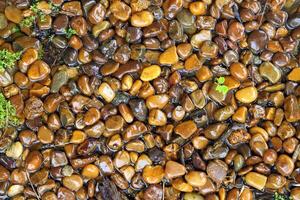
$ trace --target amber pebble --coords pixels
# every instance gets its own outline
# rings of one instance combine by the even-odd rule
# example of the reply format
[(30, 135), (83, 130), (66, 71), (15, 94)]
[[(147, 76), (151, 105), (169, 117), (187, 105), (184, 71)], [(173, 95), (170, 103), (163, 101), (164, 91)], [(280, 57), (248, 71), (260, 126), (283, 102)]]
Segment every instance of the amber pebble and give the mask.
[(38, 132), (37, 136), (41, 143), (46, 144), (52, 143), (54, 139), (54, 135), (52, 131), (50, 130), (45, 126), (41, 126), (38, 131)]
[(101, 22), (104, 18), (105, 14), (105, 7), (100, 3), (99, 3), (95, 5), (89, 10), (88, 17), (89, 21), (93, 24), (97, 24)]
[(174, 130), (176, 134), (180, 135), (182, 138), (186, 139), (188, 138), (196, 132), (197, 128), (197, 127), (194, 121), (190, 120), (188, 121), (183, 122), (176, 126)]
[(261, 174), (254, 172), (250, 172), (245, 176), (245, 180), (247, 184), (259, 190), (265, 189), (264, 188), (265, 186), (267, 181), (267, 177)]
[(237, 62), (238, 63), (232, 63), (230, 66), (230, 72), (232, 76), (241, 81), (242, 81), (246, 80), (248, 76), (248, 72), (246, 67), (241, 63)]
[(205, 15), (207, 11), (207, 7), (206, 3), (205, 3), (201, 1), (195, 1), (197, 2), (193, 2), (189, 4), (189, 9), (192, 14), (197, 16), (198, 15)]
[(70, 140), (70, 143), (76, 144), (80, 144), (81, 143), (86, 139), (86, 135), (85, 132), (79, 130), (75, 130), (72, 132), (72, 136)]
[(114, 99), (116, 94), (115, 93), (109, 84), (104, 82), (105, 83), (102, 83), (98, 89), (99, 94), (108, 102), (110, 102)]
[(166, 176), (169, 180), (170, 179), (182, 176), (183, 175), (186, 173), (186, 169), (185, 166), (177, 162), (173, 161), (169, 161), (166, 163), (165, 172)]
[(100, 111), (96, 108), (90, 108), (85, 114), (83, 120), (86, 125), (92, 125), (96, 123), (100, 118)]
[(31, 64), (30, 66), (27, 73), (29, 79), (34, 82), (36, 81), (40, 81), (46, 78), (50, 73), (50, 69), (47, 63), (44, 62), (40, 60), (38, 60)]
[(228, 28), (228, 35), (230, 39), (234, 42), (238, 41), (242, 39), (244, 37), (245, 33), (244, 34), (245, 29), (242, 23), (236, 22), (234, 22), (230, 24)]
[(171, 47), (166, 50), (161, 54), (160, 53), (159, 59), (159, 63), (163, 65), (171, 65), (177, 63), (179, 59), (176, 51), (176, 46), (173, 46)]
[(194, 187), (200, 187), (204, 185), (205, 185), (205, 184), (207, 180), (206, 174), (204, 172), (194, 171), (189, 171), (191, 172), (187, 172), (189, 173), (185, 175), (185, 179), (187, 182), (188, 183)]
[(160, 66), (156, 65), (152, 65), (148, 67), (145, 67), (142, 72), (140, 77), (142, 81), (150, 81), (158, 77), (159, 75), (160, 77), (161, 70)]
[(82, 175), (87, 178), (90, 179), (96, 179), (94, 178), (98, 177), (99, 173), (99, 169), (96, 165), (90, 164), (89, 164), (85, 166), (82, 171)]
[(123, 21), (127, 21), (129, 18), (131, 14), (131, 9), (128, 5), (121, 1), (114, 1), (110, 6), (110, 10), (116, 18)]
[(202, 66), (202, 63), (198, 58), (196, 54), (191, 55), (189, 58), (188, 57), (185, 61), (185, 64), (184, 65), (186, 70), (190, 71), (197, 70)]
[(197, 79), (201, 82), (204, 82), (211, 79), (213, 75), (212, 71), (206, 66), (202, 66), (196, 73), (196, 75)]
[(17, 24), (20, 23), (23, 18), (22, 11), (16, 7), (12, 5), (5, 7), (5, 15), (7, 19)]
[(289, 80), (297, 82), (300, 82), (300, 68), (294, 68), (288, 75), (287, 77), (288, 79)]
[(175, 189), (180, 191), (183, 192), (191, 192), (193, 191), (193, 187), (189, 184), (185, 182), (184, 181), (182, 178), (178, 178), (172, 181), (172, 185)]
[(30, 152), (27, 156), (25, 160), (25, 168), (30, 172), (34, 172), (39, 169), (42, 164), (43, 158), (41, 153), (37, 151), (34, 151)]
[(293, 171), (295, 166), (294, 163), (294, 162), (288, 155), (283, 154), (279, 156), (276, 162), (275, 167), (276, 165), (276, 169), (281, 175), (285, 176), (289, 176)]
[(62, 180), (62, 182), (65, 187), (73, 191), (78, 191), (83, 185), (83, 180), (79, 175), (73, 174), (73, 175), (65, 177)]
[(131, 17), (131, 21), (130, 21), (133, 26), (138, 27), (146, 27), (152, 24), (154, 20), (153, 14), (151, 12), (147, 11), (142, 11), (134, 13)]
[(1, 182), (8, 181), (10, 176), (10, 173), (6, 168), (1, 165), (0, 166), (0, 180)]
[(238, 90), (235, 95), (238, 101), (242, 102), (243, 103), (250, 103), (256, 100), (258, 95), (257, 89), (256, 88), (251, 86), (252, 87), (248, 87)]
[(163, 169), (162, 166), (158, 165), (154, 166), (146, 166), (143, 170), (143, 171), (142, 175), (145, 182), (149, 184), (156, 184), (161, 182), (165, 174)]

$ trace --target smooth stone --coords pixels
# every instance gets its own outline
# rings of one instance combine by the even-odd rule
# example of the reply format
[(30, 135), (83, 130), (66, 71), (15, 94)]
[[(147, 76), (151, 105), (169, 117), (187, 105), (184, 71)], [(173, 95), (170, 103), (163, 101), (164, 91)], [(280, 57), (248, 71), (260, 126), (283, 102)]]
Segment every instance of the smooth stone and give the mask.
[(279, 68), (274, 65), (270, 62), (263, 62), (259, 67), (259, 72), (261, 76), (267, 79), (272, 83), (274, 84), (280, 80), (281, 76), (281, 72)]

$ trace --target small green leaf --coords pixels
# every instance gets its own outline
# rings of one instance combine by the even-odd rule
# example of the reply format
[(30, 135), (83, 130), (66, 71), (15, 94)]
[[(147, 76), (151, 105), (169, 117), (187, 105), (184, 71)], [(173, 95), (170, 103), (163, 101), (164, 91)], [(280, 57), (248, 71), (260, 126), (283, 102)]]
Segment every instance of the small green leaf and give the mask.
[(78, 33), (73, 29), (71, 28), (68, 28), (65, 32), (66, 36), (68, 39), (72, 37), (74, 35)]
[(51, 1), (50, 3), (50, 7), (52, 11), (52, 12), (57, 13), (60, 11), (60, 7), (56, 5), (54, 5)]
[(9, 100), (6, 99), (2, 93), (0, 93), (0, 128), (3, 128), (8, 126), (9, 125), (15, 126), (19, 124), (19, 120), (17, 116), (16, 115), (16, 110)]
[(289, 197), (283, 194), (282, 194), (275, 192), (274, 196), (274, 200), (292, 200), (292, 197)]
[(221, 77), (217, 78), (218, 85), (219, 84), (223, 84), (225, 82), (225, 78), (224, 77)]
[(225, 81), (225, 78), (224, 77), (220, 77), (216, 79), (216, 85), (217, 83), (216, 90), (217, 91), (225, 95), (226, 95), (229, 90), (229, 88), (225, 85), (223, 85)]
[(15, 64), (16, 61), (20, 59), (21, 53), (21, 52), (12, 53), (5, 49), (4, 49), (0, 51), (0, 71), (4, 71), (7, 68), (12, 68)]
[(32, 27), (35, 21), (36, 17), (37, 16), (30, 16), (25, 18), (20, 22), (20, 26), (23, 28), (27, 27), (28, 28)]

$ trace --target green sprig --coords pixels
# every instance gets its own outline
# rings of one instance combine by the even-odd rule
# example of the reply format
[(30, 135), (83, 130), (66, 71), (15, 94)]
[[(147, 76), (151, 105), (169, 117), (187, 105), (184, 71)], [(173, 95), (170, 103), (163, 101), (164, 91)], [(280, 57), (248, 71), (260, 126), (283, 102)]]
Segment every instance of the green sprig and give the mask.
[(44, 12), (37, 7), (37, 3), (39, 2), (34, 3), (34, 4), (30, 6), (30, 10), (38, 16), (41, 22), (47, 21), (46, 20), (46, 16)]
[(10, 125), (11, 126), (16, 126), (20, 123), (18, 118), (16, 115), (16, 110), (14, 106), (12, 105), (10, 101), (6, 99), (2, 93), (0, 93), (0, 128), (2, 128), (6, 127)]
[(21, 52), (12, 53), (5, 49), (4, 49), (0, 51), (0, 71), (4, 71), (7, 68), (12, 68), (15, 64), (16, 61), (20, 59), (21, 53)]
[(68, 39), (72, 37), (72, 36), (77, 34), (77, 33), (74, 29), (70, 28), (68, 28), (65, 32), (66, 36)]
[(36, 19), (36, 16), (30, 16), (25, 18), (20, 22), (20, 26), (23, 28), (27, 28), (25, 27), (29, 28), (32, 27)]
[(50, 3), (50, 7), (53, 13), (58, 13), (60, 10), (60, 6), (58, 6), (54, 4), (51, 2)]
[(278, 194), (280, 193), (275, 192), (274, 196), (274, 200), (292, 200), (292, 197), (289, 197), (283, 194)]
[(217, 91), (225, 95), (226, 95), (229, 90), (229, 88), (225, 85), (223, 85), (225, 81), (225, 78), (224, 77), (220, 77), (216, 79), (217, 86), (216, 87), (216, 91)]

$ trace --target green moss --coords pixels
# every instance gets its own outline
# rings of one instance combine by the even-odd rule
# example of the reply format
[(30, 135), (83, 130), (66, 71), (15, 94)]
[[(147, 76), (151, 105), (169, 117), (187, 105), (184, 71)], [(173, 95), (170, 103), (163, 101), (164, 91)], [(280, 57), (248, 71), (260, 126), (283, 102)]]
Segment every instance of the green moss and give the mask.
[(283, 194), (280, 194), (276, 192), (274, 195), (274, 200), (293, 200), (292, 197), (289, 197)]
[(229, 88), (225, 85), (223, 85), (225, 81), (225, 78), (224, 77), (220, 77), (216, 79), (217, 87), (216, 86), (216, 91), (217, 91), (224, 94), (224, 95), (228, 93), (227, 92), (229, 91)]
[(74, 30), (75, 29), (70, 28), (68, 28), (65, 32), (67, 38), (70, 38), (74, 35), (78, 33)]
[(0, 51), (0, 71), (3, 71), (8, 68), (12, 68), (15, 64), (16, 61), (20, 59), (21, 53), (21, 52), (12, 53), (5, 49), (4, 49)]
[(36, 19), (36, 16), (31, 16), (24, 18), (20, 23), (20, 27), (25, 28), (27, 27), (28, 28), (32, 27)]
[(16, 115), (16, 111), (14, 107), (9, 100), (6, 99), (2, 93), (0, 93), (0, 128), (3, 128), (9, 126), (15, 126), (19, 125), (19, 120), (17, 116)]

